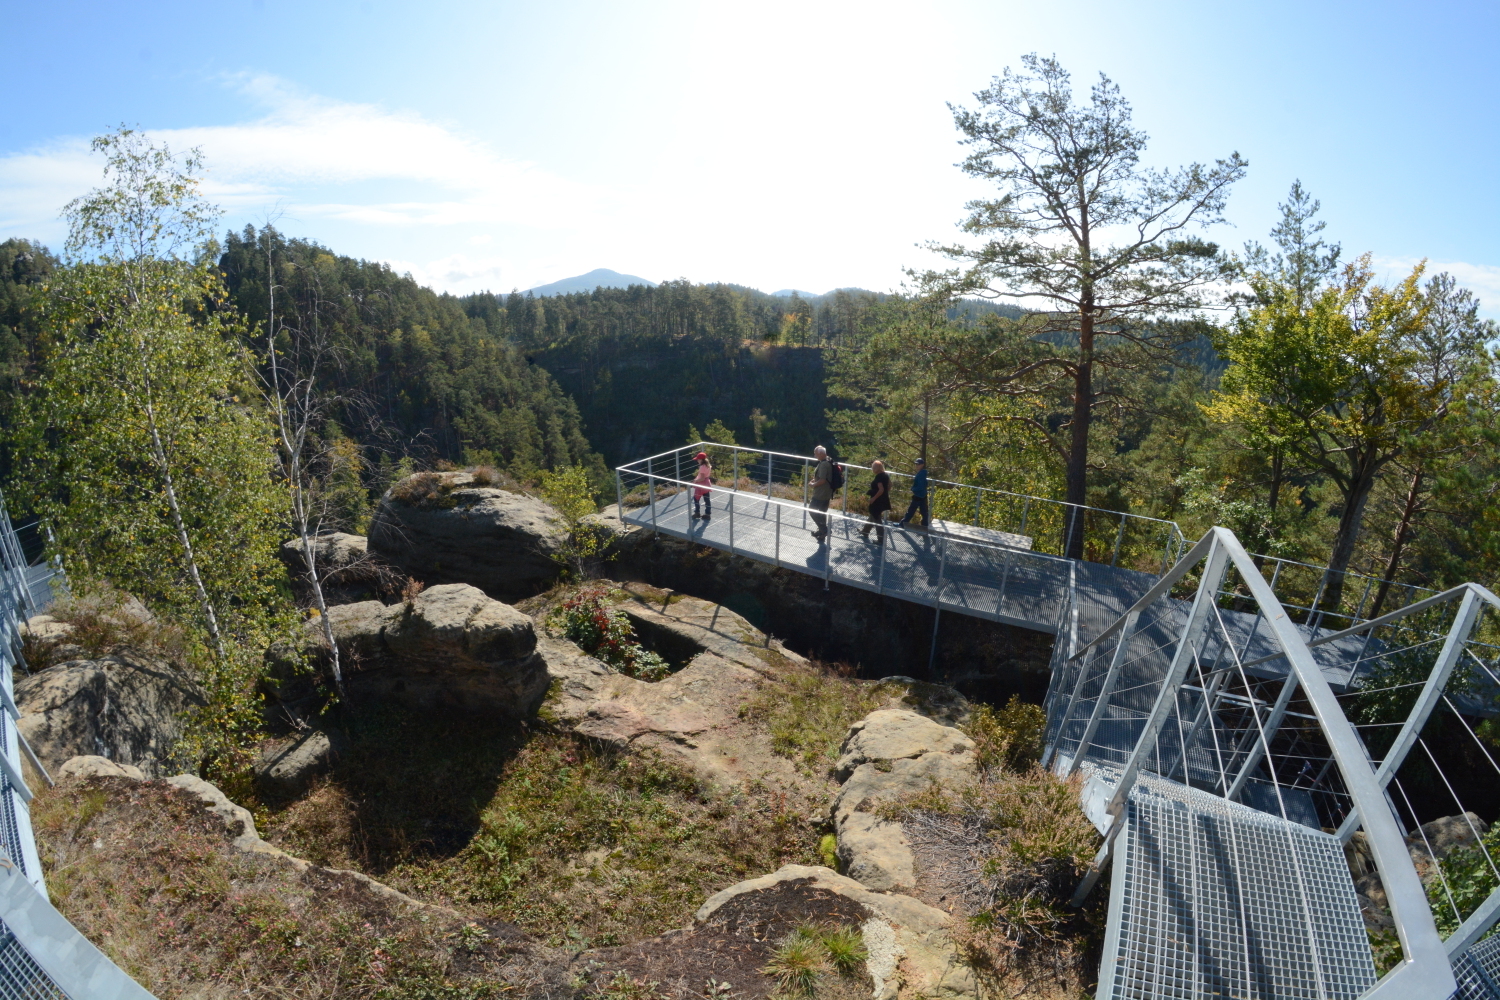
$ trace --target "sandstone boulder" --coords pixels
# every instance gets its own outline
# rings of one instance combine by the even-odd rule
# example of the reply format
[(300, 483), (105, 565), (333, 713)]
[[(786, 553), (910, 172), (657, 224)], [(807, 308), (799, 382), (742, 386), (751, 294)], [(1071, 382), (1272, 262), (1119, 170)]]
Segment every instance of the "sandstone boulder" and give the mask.
[[(332, 532), (313, 537), (312, 543), (325, 603), (335, 605), (399, 595), (406, 577), (385, 560), (371, 553), (365, 536), (341, 532)], [(312, 590), (307, 581), (302, 539), (295, 538), (283, 543), (278, 553), (287, 567), (294, 588), (304, 603), (312, 604)]]
[(945, 793), (961, 790), (978, 777), (973, 742), (960, 731), (906, 709), (880, 709), (851, 726), (835, 771), (845, 781), (831, 802), (829, 820), (835, 828), (839, 865), (848, 875), (872, 890), (910, 893), (916, 886), (915, 859), (901, 822), (889, 814), (892, 808), (934, 791)]
[(469, 583), (498, 598), (514, 598), (534, 593), (553, 582), (561, 568), (560, 558), (569, 533), (564, 519), (548, 504), (526, 495), (475, 484), (473, 476), (466, 473), (420, 473), (394, 485), (382, 499), (370, 528), (369, 549), (410, 575), (427, 583)]
[[(363, 536), (341, 532), (332, 532), (314, 536), (312, 543), (315, 563), (324, 571), (333, 572), (347, 569), (369, 558), (368, 539)], [(295, 573), (305, 572), (306, 564), (303, 554), (304, 547), (302, 538), (294, 538), (282, 544), (279, 554), (285, 564)]]
[(253, 767), (253, 773), (258, 783), (267, 790), (280, 795), (295, 795), (305, 790), (313, 778), (329, 769), (336, 756), (333, 743), (328, 734), (315, 730), (275, 744), (262, 753)]
[(863, 919), (860, 926), (868, 956), (866, 964), (875, 1000), (892, 1000), (897, 996), (963, 999), (977, 995), (978, 985), (972, 970), (963, 960), (951, 934), (953, 917), (908, 896), (873, 891), (859, 882), (819, 866), (786, 865), (774, 873), (738, 883), (710, 897), (695, 914), (695, 927), (732, 918), (734, 910), (762, 895), (785, 894), (788, 890), (827, 893), (840, 897), (857, 907)]
[[(536, 635), (530, 618), (467, 584), (446, 584), (425, 589), (410, 602), (388, 606), (372, 601), (329, 608), (329, 616), (351, 696), (398, 698), (421, 707), (485, 711), (522, 716), (532, 713), (548, 690), (547, 666), (536, 652)], [(324, 645), (323, 624), (316, 618), (305, 625), (313, 646)]]
[(80, 779), (95, 777), (119, 777), (138, 781), (145, 780), (144, 772), (132, 765), (120, 764), (107, 758), (95, 755), (81, 755), (69, 759), (62, 766), (57, 775), (58, 780), (71, 778)]
[(183, 712), (207, 702), (201, 689), (190, 677), (166, 663), (123, 650), (101, 659), (69, 661), (16, 680), (14, 695), (21, 714), (17, 726), (50, 772), (77, 756), (93, 755), (136, 766), (148, 776), (160, 775), (183, 728)]
[(843, 781), (861, 764), (920, 757), (929, 752), (973, 755), (975, 744), (958, 729), (940, 724), (915, 712), (904, 710), (877, 710), (853, 725), (843, 743), (840, 758), (835, 766), (836, 775)]

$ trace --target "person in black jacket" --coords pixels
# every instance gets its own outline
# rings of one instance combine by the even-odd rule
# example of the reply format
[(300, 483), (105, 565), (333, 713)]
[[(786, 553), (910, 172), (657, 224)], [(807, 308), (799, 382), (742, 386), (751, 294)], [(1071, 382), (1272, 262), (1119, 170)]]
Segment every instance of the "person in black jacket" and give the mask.
[(867, 541), (871, 527), (875, 528), (877, 544), (883, 544), (884, 536), (884, 513), (891, 509), (890, 492), (890, 478), (882, 462), (878, 460), (872, 463), (873, 480), (867, 492), (870, 498), (869, 511), (869, 523), (860, 529), (861, 534)]

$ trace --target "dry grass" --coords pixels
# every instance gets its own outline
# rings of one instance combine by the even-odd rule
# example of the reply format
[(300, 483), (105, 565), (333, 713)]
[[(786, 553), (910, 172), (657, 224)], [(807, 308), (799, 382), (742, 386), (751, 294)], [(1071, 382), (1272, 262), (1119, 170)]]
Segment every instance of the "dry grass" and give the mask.
[(898, 694), (904, 694), (904, 687), (859, 681), (849, 676), (853, 669), (845, 665), (828, 665), (812, 661), (803, 666), (781, 657), (776, 678), (763, 684), (753, 699), (741, 708), (739, 716), (761, 727), (769, 734), (773, 752), (793, 760), (808, 774), (822, 773), (837, 760), (839, 749), (851, 725)]
[(58, 640), (43, 640), (23, 633), (23, 655), (29, 668), (36, 671), (79, 656), (94, 658), (107, 656), (123, 646), (179, 663), (186, 659), (186, 640), (181, 630), (152, 619), (144, 608), (124, 593), (104, 585), (96, 585), (92, 589), (60, 600), (47, 613), (56, 620), (74, 626), (67, 636)]
[(551, 943), (576, 947), (634, 942), (689, 922), (693, 911), (714, 891), (789, 863), (818, 864), (818, 836), (800, 818), (811, 806), (765, 791), (728, 795), (705, 789), (685, 771), (647, 754), (617, 754), (563, 734), (521, 732), (515, 724), (371, 711), (350, 730), (351, 750), (327, 781), (284, 811), (260, 813), (267, 839), (318, 864), (357, 868), (415, 896), (513, 923)]
[(70, 782), (37, 797), (32, 812), (53, 902), (80, 930), (158, 997), (383, 998), (438, 996), (477, 1000), (502, 994), (501, 981), (518, 981), (505, 942), (517, 936), (501, 927), (481, 928), (482, 940), (462, 922), (435, 911), (416, 912), (374, 896), (353, 879), (314, 869), (302, 874), (281, 860), (234, 852), (222, 825), (186, 794), (163, 783), (134, 783), (119, 779), (97, 779), (86, 783)]
[(901, 821), (917, 862), (919, 895), (927, 902), (968, 918), (957, 936), (969, 960), (1001, 996), (1038, 997), (1080, 997), (1090, 982), (1102, 920), (1099, 895), (1083, 912), (1069, 908), (1067, 902), (1098, 846), (1099, 836), (1078, 805), (1079, 779), (1063, 780), (1035, 765), (1022, 770), (988, 768), (974, 786), (958, 792), (932, 789), (917, 798), (882, 810), (889, 818)]

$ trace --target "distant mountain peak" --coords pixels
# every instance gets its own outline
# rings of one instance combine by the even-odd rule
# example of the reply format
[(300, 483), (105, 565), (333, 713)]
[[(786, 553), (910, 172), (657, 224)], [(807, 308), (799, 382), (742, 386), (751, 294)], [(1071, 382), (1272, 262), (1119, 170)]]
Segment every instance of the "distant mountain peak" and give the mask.
[(654, 287), (658, 283), (635, 275), (625, 274), (606, 268), (599, 268), (583, 274), (563, 279), (529, 289), (529, 293), (537, 297), (591, 292), (600, 287), (609, 288), (625, 288), (635, 285)]

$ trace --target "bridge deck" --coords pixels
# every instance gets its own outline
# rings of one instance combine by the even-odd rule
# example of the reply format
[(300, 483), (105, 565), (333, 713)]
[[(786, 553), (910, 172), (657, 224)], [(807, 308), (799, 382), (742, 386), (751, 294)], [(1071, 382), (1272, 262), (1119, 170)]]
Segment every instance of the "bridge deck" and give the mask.
[[(685, 490), (657, 498), (654, 506), (627, 508), (622, 517), (628, 523), (833, 582), (971, 616), (1055, 634), (1070, 586), (1075, 590), (1079, 643), (1090, 640), (1127, 611), (1158, 579), (1154, 574), (1030, 551), (1030, 538), (975, 526), (937, 521), (932, 531), (887, 527), (884, 546), (859, 535), (865, 521), (830, 514), (829, 539), (821, 545), (813, 536), (812, 511), (772, 501), (757, 493), (714, 491), (711, 519), (693, 519), (690, 495)], [(1275, 651), (1268, 632), (1253, 614), (1223, 611), (1227, 628), (1242, 639), (1240, 657), (1250, 661)], [(1327, 676), (1340, 689), (1349, 682), (1347, 663), (1357, 659), (1362, 639), (1327, 646)], [(1265, 676), (1284, 676), (1285, 661), (1268, 661), (1251, 672)]]
[(1053, 633), (1071, 581), (1089, 595), (1085, 604), (1101, 629), (1156, 579), (1148, 574), (1031, 552), (1026, 537), (972, 526), (936, 523), (932, 531), (887, 527), (884, 546), (860, 536), (861, 521), (831, 515), (828, 541), (822, 545), (814, 538), (811, 511), (776, 503), (756, 494), (715, 492), (713, 516), (707, 520), (691, 518), (691, 501), (685, 491), (656, 500), (654, 514), (651, 505), (624, 510), (624, 519), (630, 523), (834, 582), (977, 617)]
[[(1360, 907), (1342, 847), (1336, 836), (1154, 776), (1143, 776), (1131, 793), (1113, 867), (1106, 941), (1097, 996), (1102, 1000), (1169, 997), (1355, 998), (1377, 981)], [(1312, 941), (1304, 929), (1315, 928)]]

